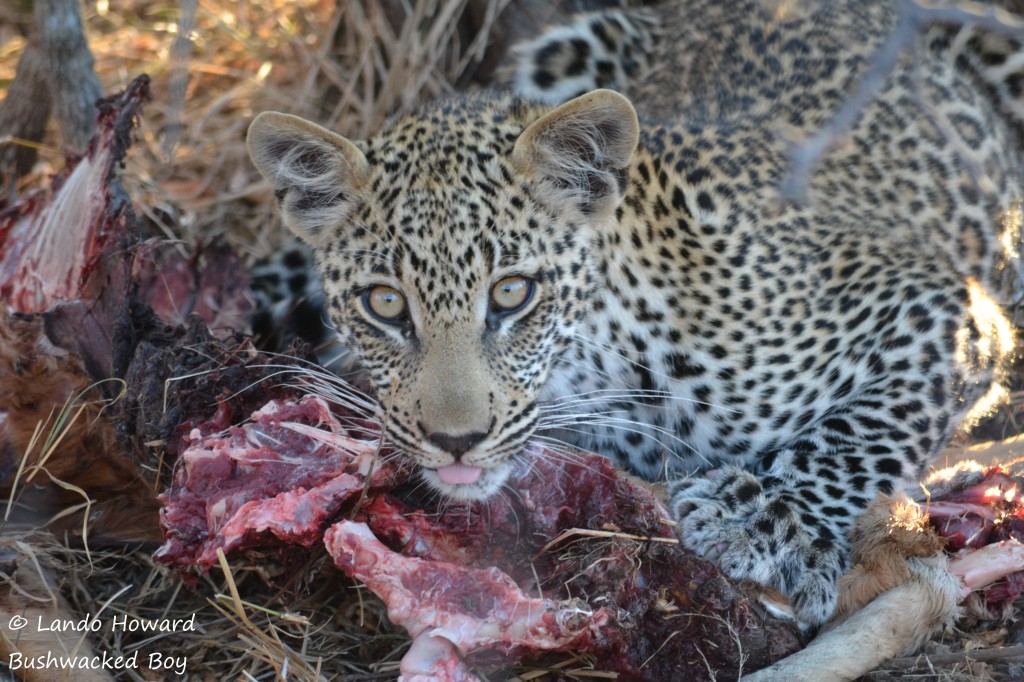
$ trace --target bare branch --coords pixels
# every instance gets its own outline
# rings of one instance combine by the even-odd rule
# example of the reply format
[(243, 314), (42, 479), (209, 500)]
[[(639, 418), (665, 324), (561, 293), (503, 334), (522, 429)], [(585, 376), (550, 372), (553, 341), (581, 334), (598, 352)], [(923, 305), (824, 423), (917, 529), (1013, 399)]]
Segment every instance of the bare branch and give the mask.
[(988, 649), (976, 649), (959, 653), (939, 654), (923, 654), (915, 656), (892, 659), (879, 669), (881, 670), (897, 670), (908, 671), (938, 665), (966, 664), (972, 662), (987, 662), (1024, 660), (1024, 646), (1007, 646)]
[(16, 179), (30, 171), (37, 157), (36, 143), (42, 140), (51, 105), (50, 93), (46, 86), (49, 60), (34, 36), (26, 46), (18, 63), (17, 72), (4, 100), (0, 105), (0, 201), (5, 200), (12, 203), (16, 195)]
[(102, 89), (94, 70), (94, 60), (85, 38), (83, 20), (79, 0), (36, 0), (33, 30), (40, 35), (40, 45), (50, 59), (48, 83), (64, 146), (83, 152), (93, 134), (96, 112), (95, 102), (103, 96)]

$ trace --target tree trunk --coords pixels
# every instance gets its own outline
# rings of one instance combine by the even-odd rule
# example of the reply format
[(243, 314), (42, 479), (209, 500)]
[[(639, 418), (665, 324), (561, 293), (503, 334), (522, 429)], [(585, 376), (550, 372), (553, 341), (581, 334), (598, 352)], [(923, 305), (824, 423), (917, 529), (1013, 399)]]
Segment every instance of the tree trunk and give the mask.
[(39, 142), (43, 136), (51, 105), (51, 99), (47, 83), (47, 73), (50, 67), (49, 61), (39, 43), (38, 36), (32, 35), (19, 61), (15, 77), (0, 107), (0, 200), (12, 205), (15, 198), (15, 180), (30, 171), (36, 159), (36, 148), (31, 143)]
[(58, 118), (63, 146), (80, 152), (84, 151), (93, 133), (96, 113), (95, 103), (102, 95), (102, 89), (94, 70), (94, 60), (85, 38), (82, 13), (78, 0), (35, 0), (32, 34), (19, 63), (15, 79), (0, 107), (0, 187), (8, 199), (14, 199), (16, 178), (30, 171), (36, 157), (35, 147), (28, 143), (40, 142), (44, 134), (46, 122), (52, 109)]

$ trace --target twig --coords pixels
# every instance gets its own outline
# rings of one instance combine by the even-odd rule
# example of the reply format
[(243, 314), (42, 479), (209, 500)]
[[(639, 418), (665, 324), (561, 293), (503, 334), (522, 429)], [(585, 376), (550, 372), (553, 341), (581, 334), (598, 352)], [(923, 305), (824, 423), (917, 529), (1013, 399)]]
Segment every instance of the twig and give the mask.
[(679, 539), (675, 537), (643, 536), (617, 531), (610, 531), (580, 528), (571, 528), (563, 531), (538, 551), (538, 555), (544, 554), (570, 537), (605, 538), (603, 539), (615, 538), (645, 542), (653, 542), (669, 544), (679, 544)]
[(930, 666), (944, 666), (954, 664), (964, 664), (972, 662), (988, 662), (1024, 660), (1024, 646), (1011, 646), (967, 651), (958, 653), (940, 654), (920, 654), (916, 656), (897, 658), (891, 660), (877, 670), (897, 669), (901, 671), (907, 671)]

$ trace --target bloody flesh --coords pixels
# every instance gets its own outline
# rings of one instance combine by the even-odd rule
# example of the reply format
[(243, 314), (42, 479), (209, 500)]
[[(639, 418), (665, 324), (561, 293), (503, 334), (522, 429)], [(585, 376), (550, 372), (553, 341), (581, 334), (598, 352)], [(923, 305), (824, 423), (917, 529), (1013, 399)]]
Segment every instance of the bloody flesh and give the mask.
[[(295, 401), (273, 401), (256, 412), (250, 422), (222, 433), (191, 433), (162, 516), (167, 541), (157, 558), (180, 567), (213, 565), (217, 551), (294, 544), (308, 546), (323, 535), (337, 565), (381, 596), (396, 622), (405, 625), (413, 636), (444, 634), (471, 664), (486, 668), (555, 651), (592, 652), (599, 668), (652, 679), (706, 676), (705, 657), (725, 677), (745, 654), (748, 668), (765, 664), (799, 647), (799, 637), (792, 625), (772, 618), (712, 566), (679, 547), (662, 504), (646, 486), (620, 473), (604, 458), (583, 454), (569, 458), (535, 447), (504, 493), (485, 504), (443, 505), (439, 508), (414, 493), (422, 489), (371, 434), (354, 437), (342, 422), (365, 429), (363, 422), (314, 396)], [(436, 643), (419, 642), (414, 651), (438, 651)]]

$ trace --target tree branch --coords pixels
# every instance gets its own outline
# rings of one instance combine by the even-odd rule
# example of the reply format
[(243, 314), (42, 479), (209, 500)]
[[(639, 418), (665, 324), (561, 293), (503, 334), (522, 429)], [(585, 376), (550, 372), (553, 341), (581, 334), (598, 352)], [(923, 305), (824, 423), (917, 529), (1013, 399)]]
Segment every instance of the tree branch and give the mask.
[(872, 59), (869, 70), (862, 78), (855, 92), (836, 112), (831, 120), (808, 140), (794, 146), (790, 154), (790, 173), (779, 189), (782, 200), (803, 202), (813, 173), (822, 159), (853, 126), (866, 106), (873, 101), (905, 51), (915, 49), (915, 42), (922, 29), (934, 24), (958, 24), (1003, 33), (1024, 41), (1024, 19), (1002, 9), (973, 2), (960, 2), (954, 5), (941, 5), (929, 0), (901, 0), (897, 24)]

